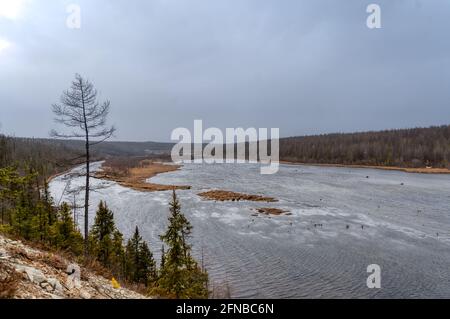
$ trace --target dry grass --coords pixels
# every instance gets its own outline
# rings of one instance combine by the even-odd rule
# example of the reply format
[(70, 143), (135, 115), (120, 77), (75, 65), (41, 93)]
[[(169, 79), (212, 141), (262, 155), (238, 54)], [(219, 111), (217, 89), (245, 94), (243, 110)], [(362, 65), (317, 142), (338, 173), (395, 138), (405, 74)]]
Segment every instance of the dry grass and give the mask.
[(288, 211), (276, 208), (257, 208), (256, 211), (261, 214), (269, 215), (273, 215), (277, 216), (282, 215), (290, 212)]
[(258, 195), (251, 195), (221, 190), (212, 190), (214, 191), (209, 191), (197, 194), (200, 196), (208, 200), (225, 201), (245, 201), (266, 202), (276, 202), (277, 200), (271, 197), (266, 197)]
[(14, 298), (21, 278), (20, 274), (16, 272), (13, 268), (5, 265), (0, 261), (0, 299), (9, 299)]
[[(112, 272), (104, 266), (98, 261), (94, 258), (89, 258), (86, 260), (84, 260), (81, 264), (84, 268), (90, 271), (96, 275), (107, 279), (111, 279), (113, 276)], [(85, 281), (89, 280), (86, 276), (85, 272), (81, 272), (81, 279)]]
[(357, 168), (370, 169), (377, 169), (386, 170), (401, 171), (409, 173), (433, 174), (450, 174), (450, 169), (446, 168), (434, 168), (430, 167), (410, 168), (406, 167), (386, 166), (363, 165), (329, 164), (324, 164), (304, 163), (285, 161), (280, 161), (280, 163), (285, 164), (303, 165), (308, 166), (331, 167)]
[(404, 168), (403, 171), (410, 173), (416, 173), (435, 174), (450, 174), (450, 169), (444, 168)]
[(96, 176), (98, 178), (110, 180), (114, 181), (125, 187), (140, 191), (145, 191), (149, 192), (158, 191), (164, 191), (176, 189), (190, 189), (190, 186), (185, 186), (163, 185), (145, 182), (146, 180), (157, 175), (158, 174), (178, 170), (180, 166), (172, 165), (168, 165), (161, 163), (157, 163), (152, 160), (146, 159), (142, 159), (138, 161), (134, 160), (127, 162), (107, 161), (102, 166), (103, 171), (97, 173)]
[(51, 253), (46, 253), (40, 258), (38, 260), (46, 264), (51, 267), (61, 271), (65, 271), (67, 269), (68, 263), (61, 256)]
[(32, 259), (27, 253), (26, 251), (19, 247), (11, 247), (8, 252), (11, 257), (18, 259), (26, 260), (31, 261)]

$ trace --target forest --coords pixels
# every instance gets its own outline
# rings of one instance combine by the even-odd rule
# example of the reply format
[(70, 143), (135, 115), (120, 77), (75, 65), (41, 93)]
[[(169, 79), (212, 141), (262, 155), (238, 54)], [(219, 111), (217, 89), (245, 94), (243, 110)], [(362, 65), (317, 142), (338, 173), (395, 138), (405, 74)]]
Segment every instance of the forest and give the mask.
[(414, 167), (425, 167), (448, 168), (450, 161), (450, 125), (425, 128), (418, 128), (390, 130), (375, 132), (349, 133), (319, 135), (313, 136), (293, 137), (280, 139), (280, 160), (306, 163), (335, 164), (370, 165), (381, 166)]
[[(340, 133), (280, 138), (280, 160), (305, 163), (356, 165), (391, 166), (411, 168), (429, 167), (440, 168), (449, 168), (450, 162), (450, 125), (417, 128), (351, 133)], [(46, 154), (51, 154), (57, 161), (47, 161), (43, 170), (59, 169), (64, 161), (58, 151), (63, 149), (66, 154), (72, 154), (75, 159), (82, 153), (82, 141), (68, 140), (64, 141), (48, 139), (10, 138), (10, 141), (14, 140), (15, 150), (11, 156), (15, 158), (29, 157), (30, 150), (35, 149), (34, 154), (39, 157), (50, 157)], [(93, 149), (94, 159), (99, 159), (107, 157), (152, 156), (169, 160), (171, 147), (175, 144), (168, 143), (146, 142), (104, 142)], [(6, 155), (2, 152), (0, 156), (0, 163)], [(226, 154), (226, 149), (224, 145), (224, 157)]]
[(84, 238), (72, 216), (72, 207), (66, 202), (56, 207), (48, 191), (48, 178), (80, 163), (75, 151), (56, 144), (49, 144), (39, 140), (12, 138), (0, 135), (0, 231), (9, 235), (44, 247), (49, 250), (71, 255), (84, 267), (100, 269), (105, 275), (148, 295), (164, 298), (207, 298), (209, 293), (208, 288), (208, 275), (203, 265), (199, 265), (191, 254), (191, 246), (188, 241), (191, 235), (192, 227), (190, 223), (182, 213), (180, 204), (174, 191), (168, 207), (168, 229), (160, 237), (162, 242), (161, 263), (157, 265), (149, 244), (142, 239), (137, 226), (132, 237), (125, 241), (124, 237), (115, 225), (114, 214), (104, 202), (100, 202), (95, 215), (95, 220), (88, 234), (88, 253), (84, 252)]

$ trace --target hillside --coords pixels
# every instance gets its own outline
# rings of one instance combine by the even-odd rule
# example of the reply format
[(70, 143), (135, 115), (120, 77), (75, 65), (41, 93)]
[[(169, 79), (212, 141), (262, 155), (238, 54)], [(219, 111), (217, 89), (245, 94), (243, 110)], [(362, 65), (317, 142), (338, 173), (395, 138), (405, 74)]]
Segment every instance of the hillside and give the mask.
[(67, 273), (68, 267), (73, 262), (59, 255), (42, 250), (30, 247), (20, 241), (12, 240), (0, 235), (0, 298), (35, 299), (60, 299), (64, 298), (87, 299), (141, 299), (146, 297), (140, 294), (125, 288), (113, 288), (111, 278), (105, 278), (96, 274), (89, 270), (81, 268), (81, 275), (80, 286), (72, 285)]
[[(450, 125), (423, 128), (417, 128), (351, 133), (339, 133), (319, 135), (290, 137), (280, 139), (280, 160), (305, 163), (326, 164), (355, 165), (387, 166), (417, 168), (429, 166), (440, 168), (448, 168), (450, 164)], [(169, 157), (173, 143), (144, 142), (104, 142), (93, 147), (94, 157), (101, 158), (115, 156), (144, 156)], [(30, 148), (33, 144), (35, 148), (63, 150), (65, 154), (75, 153), (81, 155), (84, 145), (84, 141), (41, 139), (14, 138), (16, 145), (16, 149)]]
[(436, 127), (404, 129), (370, 132), (337, 134), (284, 138), (280, 140), (280, 158), (283, 160), (307, 163), (338, 164), (364, 165), (410, 167), (422, 167), (429, 166), (441, 168), (449, 168), (450, 158), (450, 125)]
[[(146, 142), (137, 142), (105, 141), (105, 142), (98, 144), (92, 146), (92, 151), (98, 156), (140, 156), (156, 154), (169, 153), (173, 145), (172, 143)], [(65, 148), (70, 148), (79, 151), (84, 151), (85, 146), (84, 141), (78, 140), (66, 140), (44, 139), (39, 139), (37, 140), (45, 144), (59, 146)]]

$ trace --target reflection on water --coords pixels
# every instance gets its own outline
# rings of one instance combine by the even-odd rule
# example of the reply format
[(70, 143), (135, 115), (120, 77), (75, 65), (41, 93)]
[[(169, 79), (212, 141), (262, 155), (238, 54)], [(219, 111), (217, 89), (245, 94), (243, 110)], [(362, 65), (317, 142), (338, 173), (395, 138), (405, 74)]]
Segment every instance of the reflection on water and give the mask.
[[(178, 191), (183, 211), (194, 225), (193, 242), (195, 255), (199, 259), (203, 250), (205, 263), (213, 283), (229, 283), (233, 297), (290, 298), (335, 297), (450, 297), (450, 175), (428, 175), (379, 170), (282, 165), (276, 175), (259, 175), (259, 165), (249, 164), (185, 165), (181, 170), (153, 177), (152, 183), (191, 185), (191, 190)], [(93, 184), (101, 184), (105, 187), (92, 193), (92, 213), (101, 198), (114, 210), (118, 228), (130, 237), (136, 224), (158, 257), (161, 244), (159, 237), (166, 225), (170, 192), (143, 193), (124, 188), (115, 183), (95, 180)], [(221, 189), (270, 196), (280, 200), (276, 203), (232, 202), (205, 201), (196, 194), (207, 189)], [(381, 289), (368, 289), (366, 285), (368, 264), (381, 265)], [(291, 211), (291, 216), (253, 216), (257, 207), (273, 207)], [(65, 186), (64, 175), (51, 182), (52, 193), (58, 200)], [(83, 179), (72, 181), (71, 187), (82, 184)], [(82, 193), (77, 200), (82, 201)], [(73, 197), (65, 199), (73, 202)]]

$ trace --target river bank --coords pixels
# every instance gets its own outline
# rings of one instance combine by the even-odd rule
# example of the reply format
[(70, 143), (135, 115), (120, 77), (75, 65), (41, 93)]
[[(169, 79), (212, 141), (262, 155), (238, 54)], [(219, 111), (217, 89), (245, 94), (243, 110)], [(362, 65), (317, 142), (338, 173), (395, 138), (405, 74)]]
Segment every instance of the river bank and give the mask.
[(279, 164), (298, 165), (306, 166), (329, 167), (351, 168), (364, 169), (374, 169), (396, 171), (400, 171), (408, 173), (423, 174), (450, 174), (450, 169), (446, 168), (434, 168), (430, 167), (412, 168), (401, 167), (391, 166), (386, 166), (364, 165), (342, 164), (332, 164), (310, 163), (306, 163), (286, 161), (280, 161)]

